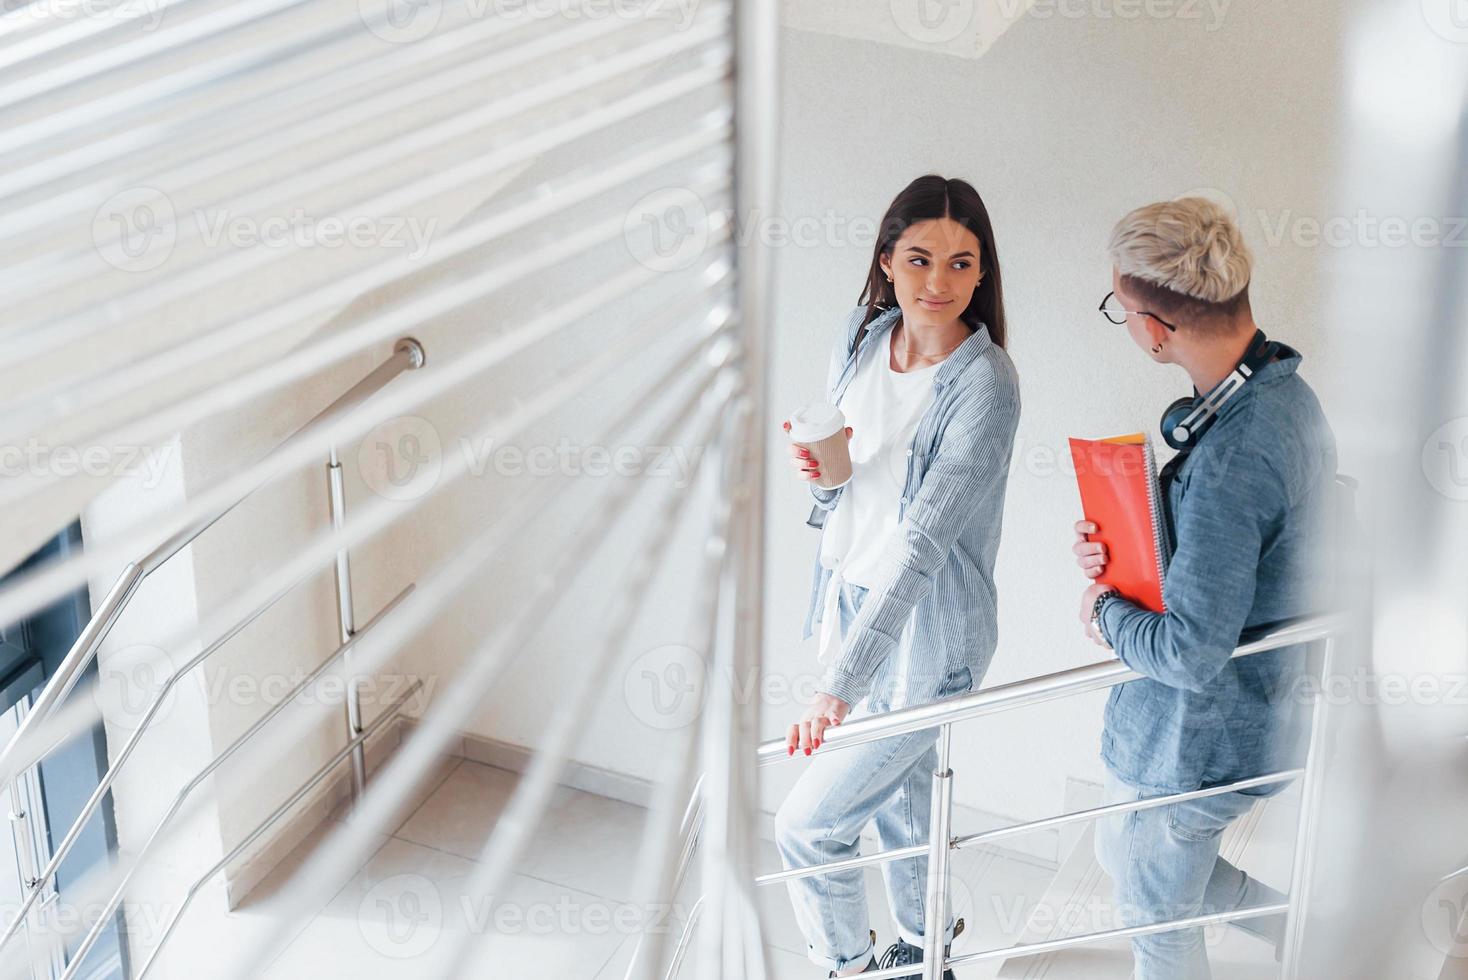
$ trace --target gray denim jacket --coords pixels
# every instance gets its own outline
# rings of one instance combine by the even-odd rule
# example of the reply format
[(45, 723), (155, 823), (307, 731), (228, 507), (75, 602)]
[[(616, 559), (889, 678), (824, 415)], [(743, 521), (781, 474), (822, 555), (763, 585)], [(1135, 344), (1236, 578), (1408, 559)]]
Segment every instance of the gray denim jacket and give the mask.
[[(946, 671), (965, 665), (978, 684), (997, 646), (997, 600), (993, 572), (1000, 534), (1004, 497), (1020, 407), (1017, 373), (1009, 356), (980, 327), (939, 364), (934, 375), (934, 400), (920, 420), (908, 453), (907, 477), (899, 506), (899, 527), (884, 555), (882, 579), (868, 592), (843, 642), (839, 658), (826, 670), (820, 689), (856, 706), (867, 694), (879, 665), (893, 652), (911, 616), (913, 655), (938, 659)], [(837, 405), (854, 375), (855, 357), (848, 353), (866, 308), (858, 305), (848, 315), (833, 344), (827, 378), (828, 398)], [(803, 638), (809, 638), (820, 619), (824, 591), (831, 573), (820, 564), (818, 547)], [(885, 343), (902, 310), (893, 306), (869, 323), (858, 354)], [(844, 489), (826, 490), (810, 484), (815, 503), (806, 524), (823, 529), (826, 513), (838, 506)]]
[(1106, 604), (1101, 629), (1123, 663), (1147, 678), (1112, 688), (1105, 710), (1101, 757), (1120, 778), (1135, 786), (1168, 792), (1186, 791), (1290, 767), (1297, 752), (1303, 706), (1299, 686), (1304, 648), (1297, 646), (1230, 660), (1243, 635), (1292, 618), (1322, 612), (1327, 564), (1321, 560), (1336, 490), (1335, 440), (1312, 388), (1296, 373), (1302, 358), (1293, 350), (1281, 350), (1281, 360), (1265, 364), (1226, 405), (1189, 455), (1164, 467), (1166, 514), (1175, 549), (1166, 570), (1163, 591), (1166, 613), (1156, 614), (1124, 600)]

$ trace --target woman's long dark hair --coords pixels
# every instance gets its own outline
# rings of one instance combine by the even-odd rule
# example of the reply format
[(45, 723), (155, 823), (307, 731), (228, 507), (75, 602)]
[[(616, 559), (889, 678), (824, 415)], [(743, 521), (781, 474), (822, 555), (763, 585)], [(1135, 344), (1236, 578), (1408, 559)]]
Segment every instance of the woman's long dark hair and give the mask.
[(963, 180), (928, 174), (914, 180), (890, 203), (880, 226), (866, 285), (857, 302), (868, 305), (857, 342), (866, 326), (883, 311), (897, 305), (894, 283), (888, 282), (880, 263), (882, 254), (894, 255), (897, 242), (909, 226), (922, 221), (950, 218), (975, 233), (980, 246), (979, 262), (982, 278), (960, 318), (973, 330), (984, 324), (993, 343), (1003, 349), (1007, 338), (1000, 267), (991, 221), (983, 201), (973, 186)]

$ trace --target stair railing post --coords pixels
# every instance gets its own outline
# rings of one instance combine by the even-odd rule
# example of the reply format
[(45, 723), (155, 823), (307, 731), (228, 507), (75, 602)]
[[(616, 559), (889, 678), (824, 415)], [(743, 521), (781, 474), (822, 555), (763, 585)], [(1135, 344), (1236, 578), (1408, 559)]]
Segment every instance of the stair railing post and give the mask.
[(1320, 684), (1314, 698), (1304, 776), (1301, 781), (1301, 801), (1293, 856), (1284, 942), (1281, 960), (1281, 980), (1296, 980), (1300, 976), (1301, 948), (1307, 918), (1309, 891), (1311, 884), (1320, 806), (1325, 774), (1324, 758), (1329, 684), (1337, 639), (1334, 633), (1321, 640)]
[[(339, 623), (340, 642), (344, 644), (351, 640), (355, 630), (349, 552), (345, 547), (337, 551), (335, 559), (335, 577)], [(327, 467), (331, 525), (334, 531), (340, 532), (344, 526), (345, 510), (345, 495), (343, 470), (334, 445), (331, 450)], [(348, 652), (344, 665), (347, 681), (345, 693), (345, 707), (348, 744), (363, 732), (361, 714), (359, 680), (351, 671), (349, 662), (353, 655)], [(366, 774), (364, 742), (357, 741), (351, 753), (352, 795), (354, 806), (365, 791)]]
[(923, 945), (923, 980), (941, 980), (944, 968), (944, 940), (948, 913), (947, 904), (951, 831), (952, 773), (949, 763), (951, 740), (951, 724), (940, 725), (937, 744), (938, 758), (932, 789)]

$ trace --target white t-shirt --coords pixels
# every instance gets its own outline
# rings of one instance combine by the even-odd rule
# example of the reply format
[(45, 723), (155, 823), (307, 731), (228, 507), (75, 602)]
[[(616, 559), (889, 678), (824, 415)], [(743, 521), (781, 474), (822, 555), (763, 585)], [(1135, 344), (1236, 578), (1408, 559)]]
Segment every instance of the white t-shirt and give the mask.
[(870, 589), (877, 583), (881, 557), (899, 524), (899, 503), (905, 484), (910, 448), (918, 423), (932, 401), (934, 372), (941, 362), (907, 372), (893, 371), (890, 358), (892, 331), (885, 343), (872, 346), (865, 362), (858, 362), (855, 375), (842, 396), (841, 407), (853, 432), (850, 443), (853, 475), (843, 491), (841, 503), (828, 515), (822, 538), (820, 560), (825, 567), (833, 569), (822, 622), (821, 661), (838, 654), (839, 623), (832, 622), (836, 595), (843, 579)]

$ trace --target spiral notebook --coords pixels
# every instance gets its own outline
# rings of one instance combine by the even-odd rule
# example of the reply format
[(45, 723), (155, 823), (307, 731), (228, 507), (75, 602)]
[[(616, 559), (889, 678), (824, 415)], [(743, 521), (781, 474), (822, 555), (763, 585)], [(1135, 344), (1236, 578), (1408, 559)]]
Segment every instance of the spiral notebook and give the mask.
[(1115, 587), (1128, 599), (1153, 612), (1164, 612), (1163, 586), (1170, 550), (1153, 447), (1143, 432), (1097, 440), (1069, 439), (1070, 449), (1075, 468), (1084, 518), (1099, 527), (1088, 539), (1105, 543), (1108, 557), (1105, 573), (1096, 580)]

